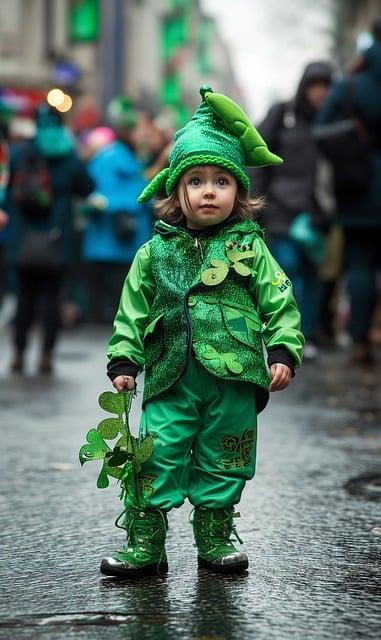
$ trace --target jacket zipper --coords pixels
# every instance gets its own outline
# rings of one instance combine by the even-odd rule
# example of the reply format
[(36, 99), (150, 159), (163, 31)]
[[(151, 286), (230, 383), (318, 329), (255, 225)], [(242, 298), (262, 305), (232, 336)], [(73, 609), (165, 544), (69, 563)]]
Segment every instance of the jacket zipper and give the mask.
[(195, 247), (198, 249), (202, 262), (204, 259), (204, 257), (202, 245), (198, 237), (195, 237), (194, 243)]
[[(191, 356), (193, 344), (193, 330), (189, 311), (188, 302), (191, 291), (199, 285), (193, 285), (187, 292), (185, 296), (184, 303), (184, 308), (187, 325), (187, 351), (185, 363), (182, 371), (180, 377), (180, 379), (187, 367)], [(202, 262), (204, 261), (204, 257), (202, 245), (198, 237), (196, 237), (194, 241), (194, 246), (198, 249)]]
[[(189, 312), (188, 303), (189, 297), (193, 289), (197, 288), (198, 284), (194, 285), (186, 292), (184, 302), (184, 311), (186, 320), (187, 328), (187, 349), (185, 362), (181, 372), (177, 378), (174, 383), (180, 379), (184, 373), (188, 365), (191, 356), (193, 343), (193, 330), (190, 316)], [(198, 250), (202, 261), (204, 260), (204, 256), (202, 246), (197, 236), (194, 241), (194, 245)], [(185, 232), (187, 236), (191, 235), (187, 232)]]

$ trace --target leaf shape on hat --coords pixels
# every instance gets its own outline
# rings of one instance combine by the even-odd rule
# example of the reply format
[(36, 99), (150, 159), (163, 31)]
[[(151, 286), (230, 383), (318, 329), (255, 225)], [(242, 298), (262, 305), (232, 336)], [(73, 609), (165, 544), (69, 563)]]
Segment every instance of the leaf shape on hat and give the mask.
[(149, 201), (159, 190), (164, 184), (167, 181), (170, 171), (168, 167), (159, 172), (149, 183), (144, 189), (138, 198), (138, 203), (145, 203)]
[(211, 92), (205, 94), (205, 100), (210, 107), (223, 121), (226, 127), (241, 140), (245, 150), (246, 160), (248, 166), (263, 166), (280, 164), (284, 161), (278, 156), (269, 151), (265, 142), (262, 137), (250, 121), (248, 117), (245, 113), (235, 102), (225, 95)]

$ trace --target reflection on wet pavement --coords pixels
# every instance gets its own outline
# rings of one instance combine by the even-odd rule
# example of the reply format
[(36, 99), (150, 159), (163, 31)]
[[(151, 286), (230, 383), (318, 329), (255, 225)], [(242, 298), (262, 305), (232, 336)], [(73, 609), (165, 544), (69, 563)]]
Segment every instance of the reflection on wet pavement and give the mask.
[[(47, 383), (33, 375), (20, 384), (1, 369), (0, 391), (6, 460), (1, 482), (2, 530), (1, 603), (0, 634), (1, 639), (99, 639), (264, 640), (354, 640), (379, 637), (381, 621), (381, 517), (379, 499), (381, 491), (381, 400), (378, 388), (381, 367), (361, 372), (345, 367), (345, 353), (326, 354), (319, 365), (305, 365), (288, 392), (273, 395), (271, 405), (260, 420), (257, 477), (245, 490), (238, 527), (251, 562), (248, 574), (240, 576), (214, 576), (196, 568), (188, 505), (170, 514), (168, 549), (170, 572), (167, 578), (146, 578), (138, 582), (101, 578), (98, 560), (120, 546), (123, 536), (112, 524), (120, 509), (117, 486), (103, 491), (96, 490), (97, 464), (80, 469), (76, 454), (87, 430), (98, 423), (97, 395), (109, 386), (103, 375), (105, 333), (87, 330), (65, 337), (61, 352), (83, 354), (79, 360), (67, 356), (59, 362), (57, 376)], [(5, 337), (0, 337), (0, 344), (6, 350)]]

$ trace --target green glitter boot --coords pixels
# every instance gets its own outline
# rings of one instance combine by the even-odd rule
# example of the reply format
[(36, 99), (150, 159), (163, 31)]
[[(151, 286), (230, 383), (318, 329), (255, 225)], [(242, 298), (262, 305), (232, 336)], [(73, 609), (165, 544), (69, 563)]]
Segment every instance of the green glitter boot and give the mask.
[(225, 573), (240, 573), (248, 569), (248, 559), (245, 553), (241, 552), (235, 547), (230, 539), (233, 534), (240, 543), (241, 541), (237, 533), (233, 521), (234, 508), (230, 507), (215, 509), (211, 509), (203, 507), (196, 507), (194, 511), (193, 522), (193, 528), (196, 545), (198, 549), (198, 566), (214, 572)]
[(104, 558), (101, 563), (100, 570), (104, 575), (131, 578), (152, 575), (162, 575), (168, 572), (168, 567), (165, 549), (165, 539), (168, 526), (166, 513), (159, 510), (143, 511), (129, 507), (126, 511), (124, 528), (127, 532), (127, 543), (124, 549), (116, 552), (112, 557)]

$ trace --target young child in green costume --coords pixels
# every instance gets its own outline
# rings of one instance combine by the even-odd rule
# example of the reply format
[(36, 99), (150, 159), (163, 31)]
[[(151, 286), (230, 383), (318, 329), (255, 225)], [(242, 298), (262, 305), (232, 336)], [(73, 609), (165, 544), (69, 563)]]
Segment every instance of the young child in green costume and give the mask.
[(201, 87), (202, 102), (191, 120), (176, 135), (169, 166), (157, 175), (139, 197), (144, 203), (165, 186), (167, 197), (156, 206), (161, 218), (156, 224), (154, 237), (139, 249), (124, 284), (108, 352), (108, 373), (117, 391), (134, 389), (136, 375), (144, 368), (145, 378), (140, 437), (154, 436), (153, 455), (143, 463), (137, 478), (140, 496), (139, 507), (125, 498), (125, 527), (128, 534), (127, 547), (102, 561), (101, 570), (106, 575), (138, 577), (168, 570), (165, 548), (168, 510), (182, 505), (187, 497), (194, 507), (193, 526), (199, 565), (214, 572), (244, 572), (248, 566), (247, 555), (235, 547), (231, 538), (239, 539), (233, 523), (234, 507), (239, 501), (245, 484), (255, 473), (257, 415), (267, 403), (269, 392), (286, 388), (301, 360), (304, 339), (300, 331), (300, 316), (292, 291), (292, 285), (265, 245), (260, 227), (254, 220), (255, 202), (248, 196), (249, 184), (245, 166), (277, 165), (283, 160), (271, 153), (242, 110), (226, 96), (214, 93), (209, 87)]

